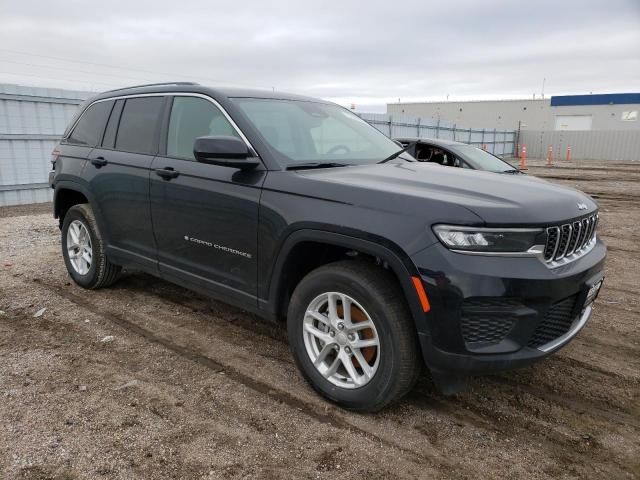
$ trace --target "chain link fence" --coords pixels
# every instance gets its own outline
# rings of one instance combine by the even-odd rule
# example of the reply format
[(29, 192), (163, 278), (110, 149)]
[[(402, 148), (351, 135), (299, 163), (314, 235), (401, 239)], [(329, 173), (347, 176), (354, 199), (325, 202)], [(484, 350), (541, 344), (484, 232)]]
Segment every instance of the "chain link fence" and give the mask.
[(468, 128), (449, 123), (441, 120), (425, 119), (403, 115), (376, 114), (360, 113), (360, 117), (391, 138), (404, 138), (413, 137), (451, 140), (483, 147), (488, 151), (499, 156), (515, 156), (516, 142), (516, 130), (508, 130)]

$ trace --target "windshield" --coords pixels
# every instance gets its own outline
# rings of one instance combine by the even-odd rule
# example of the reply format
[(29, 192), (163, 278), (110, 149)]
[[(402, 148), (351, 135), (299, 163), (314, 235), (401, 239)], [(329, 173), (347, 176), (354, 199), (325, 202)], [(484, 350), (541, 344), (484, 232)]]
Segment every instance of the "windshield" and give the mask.
[(401, 147), (352, 112), (336, 105), (304, 101), (297, 101), (274, 99), (234, 98), (233, 100), (275, 151), (282, 166), (289, 167), (301, 163), (315, 162), (320, 163), (361, 164), (374, 163), (386, 158), (398, 151)]
[(493, 155), (479, 148), (469, 145), (456, 145), (454, 149), (466, 158), (463, 159), (467, 161), (475, 168), (482, 170), (494, 172), (501, 172), (514, 170), (513, 166)]

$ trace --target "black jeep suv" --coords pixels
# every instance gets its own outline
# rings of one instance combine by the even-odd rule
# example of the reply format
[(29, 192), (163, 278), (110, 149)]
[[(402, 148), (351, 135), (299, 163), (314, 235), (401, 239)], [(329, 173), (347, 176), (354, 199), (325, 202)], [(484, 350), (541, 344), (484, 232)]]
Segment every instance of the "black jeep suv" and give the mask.
[(575, 190), (513, 176), (441, 167), (417, 162), (396, 144), (348, 110), (326, 101), (279, 93), (207, 88), (189, 82), (128, 88), (104, 93), (88, 101), (72, 122), (54, 153), (50, 184), (55, 189), (54, 214), (61, 221), (63, 258), (72, 279), (89, 290), (113, 284), (123, 266), (145, 271), (276, 321), (286, 321), (291, 349), (302, 374), (318, 392), (342, 406), (356, 410), (377, 410), (410, 390), (424, 364), (444, 392), (460, 389), (469, 374), (528, 365), (563, 347), (585, 325), (602, 281), (606, 250), (596, 234), (597, 206), (589, 197)]

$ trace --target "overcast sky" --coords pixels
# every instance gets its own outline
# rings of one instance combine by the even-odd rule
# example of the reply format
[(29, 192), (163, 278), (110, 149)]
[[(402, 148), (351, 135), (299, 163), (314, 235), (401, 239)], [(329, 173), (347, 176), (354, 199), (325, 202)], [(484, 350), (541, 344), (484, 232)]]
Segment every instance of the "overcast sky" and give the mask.
[(88, 0), (0, 0), (0, 82), (98, 91), (133, 84), (171, 80), (191, 80), (210, 85), (231, 85), (281, 90), (326, 98), (345, 104), (356, 103), (358, 111), (385, 111), (385, 102), (448, 99), (521, 98), (540, 94), (546, 77), (545, 94), (595, 93), (640, 91), (640, 0), (554, 0), (484, 1), (460, 0), (314, 1), (282, 0), (278, 1), (106, 0), (95, 2)]

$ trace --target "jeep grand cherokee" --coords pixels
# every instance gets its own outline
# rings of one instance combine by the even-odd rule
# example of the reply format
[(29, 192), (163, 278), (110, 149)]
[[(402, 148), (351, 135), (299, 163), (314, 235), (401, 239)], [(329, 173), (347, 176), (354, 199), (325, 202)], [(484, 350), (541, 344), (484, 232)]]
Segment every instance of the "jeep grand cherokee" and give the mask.
[(54, 214), (61, 224), (63, 258), (72, 279), (89, 290), (113, 284), (123, 266), (135, 268), (190, 288), (274, 321), (286, 321), (290, 346), (301, 373), (318, 392), (347, 409), (377, 410), (408, 392), (425, 364), (443, 392), (458, 391), (469, 374), (528, 365), (563, 347), (586, 323), (602, 280), (606, 250), (596, 233), (598, 210), (593, 200), (579, 191), (542, 182), (527, 181), (516, 176), (444, 168), (415, 161), (395, 143), (348, 110), (323, 100), (270, 92), (207, 88), (194, 84), (178, 83), (134, 87), (103, 93), (85, 103), (53, 153)]

